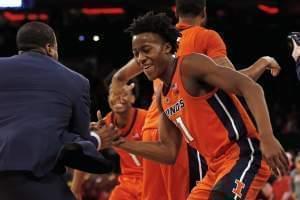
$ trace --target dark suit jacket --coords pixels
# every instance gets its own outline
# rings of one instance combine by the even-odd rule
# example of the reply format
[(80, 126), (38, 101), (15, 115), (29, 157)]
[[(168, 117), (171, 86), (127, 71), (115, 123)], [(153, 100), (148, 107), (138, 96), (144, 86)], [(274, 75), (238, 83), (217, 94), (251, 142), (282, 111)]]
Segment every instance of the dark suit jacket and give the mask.
[[(54, 59), (36, 52), (26, 52), (22, 54), (5, 58), (0, 58), (0, 172), (7, 171), (30, 171), (36, 176), (43, 176), (53, 170), (58, 160), (60, 165), (68, 163), (79, 169), (87, 171), (92, 171), (98, 167), (100, 173), (109, 171), (111, 167), (109, 163), (101, 157), (100, 153), (96, 152), (97, 140), (89, 134), (90, 109), (89, 84), (88, 80), (79, 74), (67, 68)], [(91, 166), (87, 163), (82, 167), (72, 152), (83, 154), (78, 158), (86, 158), (85, 162), (91, 161)], [(71, 144), (71, 148), (61, 149), (66, 144)], [(63, 157), (58, 157), (60, 152), (63, 152)], [(73, 163), (74, 159), (78, 162)]]

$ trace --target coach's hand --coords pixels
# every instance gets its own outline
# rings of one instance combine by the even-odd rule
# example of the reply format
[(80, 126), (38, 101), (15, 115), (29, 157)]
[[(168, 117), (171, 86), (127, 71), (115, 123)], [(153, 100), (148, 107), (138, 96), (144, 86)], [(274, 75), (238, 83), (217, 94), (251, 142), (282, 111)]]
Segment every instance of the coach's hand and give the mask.
[(273, 136), (265, 138), (261, 138), (261, 148), (262, 154), (274, 174), (274, 175), (279, 176), (284, 175), (288, 173), (288, 165), (289, 167), (288, 159), (283, 148), (276, 138)]

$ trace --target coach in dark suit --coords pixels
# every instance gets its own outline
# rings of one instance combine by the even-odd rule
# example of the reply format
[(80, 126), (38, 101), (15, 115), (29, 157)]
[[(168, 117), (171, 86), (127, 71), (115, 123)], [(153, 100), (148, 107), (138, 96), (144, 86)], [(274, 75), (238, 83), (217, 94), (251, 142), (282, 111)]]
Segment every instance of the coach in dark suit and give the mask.
[[(110, 163), (103, 158), (98, 151), (100, 147), (100, 139), (97, 134), (115, 134), (112, 128), (104, 127), (91, 137), (89, 130), (90, 115), (89, 110), (90, 99), (89, 94), (89, 83), (87, 79), (58, 62), (57, 42), (54, 31), (46, 24), (38, 22), (31, 22), (22, 26), (17, 33), (17, 44), (19, 51), (19, 55), (4, 58), (0, 58), (0, 200), (69, 200), (74, 198), (66, 184), (56, 169), (69, 164), (74, 167), (79, 166), (80, 170), (93, 171), (88, 168), (98, 166), (98, 173), (110, 171)], [(72, 152), (78, 152), (78, 158), (83, 158), (84, 162), (78, 161)], [(83, 165), (90, 162), (92, 166)], [(64, 149), (65, 145), (69, 148)]]

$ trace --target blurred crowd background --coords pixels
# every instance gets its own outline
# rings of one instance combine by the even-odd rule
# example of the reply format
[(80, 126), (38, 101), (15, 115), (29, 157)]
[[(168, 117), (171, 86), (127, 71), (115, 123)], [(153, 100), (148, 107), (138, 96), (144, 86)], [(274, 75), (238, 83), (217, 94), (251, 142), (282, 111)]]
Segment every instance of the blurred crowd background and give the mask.
[[(0, 56), (10, 56), (16, 53), (15, 35), (18, 28), (25, 22), (37, 20), (44, 21), (54, 28), (58, 38), (60, 57), (60, 61), (70, 68), (82, 74), (89, 79), (91, 86), (91, 94), (92, 102), (91, 111), (93, 121), (96, 117), (96, 110), (100, 109), (105, 115), (109, 110), (107, 99), (107, 90), (112, 74), (132, 57), (130, 36), (123, 31), (130, 23), (132, 19), (150, 10), (157, 12), (165, 12), (176, 21), (174, 9), (174, 0), (48, 0), (0, 0)], [(207, 0), (208, 27), (220, 33), (226, 43), (229, 57), (238, 69), (248, 66), (261, 56), (268, 55), (276, 58), (282, 68), (281, 74), (277, 78), (273, 78), (270, 74), (266, 73), (257, 81), (263, 86), (270, 112), (275, 135), (277, 136), (291, 157), (291, 170), (295, 168), (295, 164), (300, 161), (297, 157), (300, 147), (300, 83), (296, 78), (294, 62), (291, 57), (287, 37), (288, 33), (294, 31), (300, 31), (300, 0)], [(114, 173), (101, 176), (91, 176), (84, 185), (86, 193), (85, 199), (105, 199), (109, 196), (109, 192), (117, 182), (118, 168)], [(135, 80), (137, 84), (136, 90), (137, 98), (136, 106), (145, 108), (149, 105), (152, 94), (152, 84), (142, 75)], [(273, 185), (273, 199), (285, 199), (274, 197), (275, 192), (281, 190), (276, 188), (290, 188), (289, 184), (283, 187), (282, 180), (273, 178), (270, 182), (270, 187), (266, 186), (264, 193), (270, 193)], [(117, 160), (117, 156), (109, 150), (105, 152)], [(284, 193), (289, 189), (283, 189)]]

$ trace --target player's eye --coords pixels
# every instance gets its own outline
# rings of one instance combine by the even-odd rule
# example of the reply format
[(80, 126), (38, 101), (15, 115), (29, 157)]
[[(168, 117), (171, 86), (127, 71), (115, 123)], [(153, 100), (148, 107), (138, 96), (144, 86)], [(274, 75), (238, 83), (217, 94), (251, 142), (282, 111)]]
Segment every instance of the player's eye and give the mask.
[(146, 47), (142, 48), (142, 51), (145, 53), (149, 53), (151, 50), (151, 48), (149, 47)]

